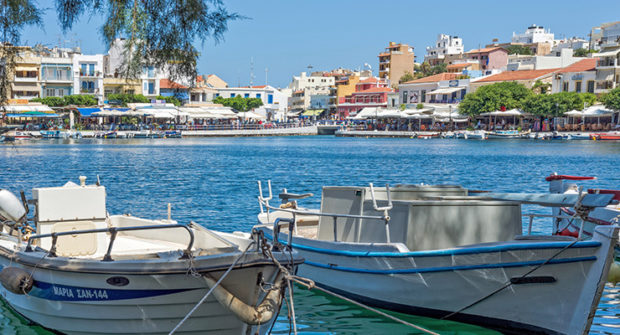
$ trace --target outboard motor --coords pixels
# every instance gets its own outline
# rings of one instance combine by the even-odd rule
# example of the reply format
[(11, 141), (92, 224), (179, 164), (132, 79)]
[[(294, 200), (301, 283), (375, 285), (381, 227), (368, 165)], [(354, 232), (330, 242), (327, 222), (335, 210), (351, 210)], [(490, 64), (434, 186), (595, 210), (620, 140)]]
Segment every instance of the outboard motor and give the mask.
[(4, 189), (0, 189), (0, 216), (7, 220), (9, 220), (17, 223), (22, 221), (26, 217), (27, 212), (22, 203), (14, 194), (9, 191)]

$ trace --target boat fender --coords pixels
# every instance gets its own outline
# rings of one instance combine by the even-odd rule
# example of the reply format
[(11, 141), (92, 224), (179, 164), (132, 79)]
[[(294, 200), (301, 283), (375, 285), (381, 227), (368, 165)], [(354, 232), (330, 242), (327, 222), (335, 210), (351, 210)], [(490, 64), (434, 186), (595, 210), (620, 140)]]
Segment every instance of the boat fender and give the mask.
[(609, 270), (608, 277), (608, 282), (612, 283), (615, 286), (619, 281), (620, 283), (620, 264), (617, 263), (619, 262), (613, 261), (611, 265)]
[[(283, 288), (280, 289), (272, 290), (266, 295), (261, 304), (255, 307), (248, 305), (227, 290), (221, 285), (221, 284), (213, 289), (213, 293), (218, 302), (238, 317), (240, 320), (249, 325), (258, 325), (268, 323), (275, 315), (279, 311)], [(216, 283), (216, 280), (206, 274), (204, 277), (209, 288), (213, 288)], [(278, 282), (281, 278), (280, 274), (275, 282)]]
[(0, 281), (2, 285), (9, 291), (16, 294), (26, 294), (32, 289), (34, 281), (32, 277), (28, 272), (21, 268), (13, 267), (4, 267), (0, 273)]

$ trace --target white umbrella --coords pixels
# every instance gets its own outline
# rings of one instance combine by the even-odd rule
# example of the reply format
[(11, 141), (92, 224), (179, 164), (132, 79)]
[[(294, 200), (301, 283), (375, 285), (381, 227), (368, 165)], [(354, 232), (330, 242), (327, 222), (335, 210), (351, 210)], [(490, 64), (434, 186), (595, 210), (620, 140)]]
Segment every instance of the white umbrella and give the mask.
[(583, 116), (583, 112), (582, 111), (572, 110), (563, 114), (566, 116), (579, 117)]
[(265, 119), (267, 118), (263, 116), (252, 112), (241, 112), (237, 114), (238, 119), (239, 118), (252, 119), (258, 119), (260, 120)]

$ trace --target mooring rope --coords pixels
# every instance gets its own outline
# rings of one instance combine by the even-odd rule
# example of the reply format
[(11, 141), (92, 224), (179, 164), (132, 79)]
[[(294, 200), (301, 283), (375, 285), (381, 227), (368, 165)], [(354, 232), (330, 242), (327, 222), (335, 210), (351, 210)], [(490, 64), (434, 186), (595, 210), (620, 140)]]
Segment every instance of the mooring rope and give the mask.
[(241, 255), (236, 258), (230, 266), (220, 278), (209, 290), (200, 300), (190, 311), (174, 328), (169, 334), (170, 335), (174, 334), (186, 321), (204, 302), (214, 290), (224, 279), (232, 270), (240, 259), (244, 257), (249, 250), (251, 246), (256, 242), (252, 241), (246, 248)]

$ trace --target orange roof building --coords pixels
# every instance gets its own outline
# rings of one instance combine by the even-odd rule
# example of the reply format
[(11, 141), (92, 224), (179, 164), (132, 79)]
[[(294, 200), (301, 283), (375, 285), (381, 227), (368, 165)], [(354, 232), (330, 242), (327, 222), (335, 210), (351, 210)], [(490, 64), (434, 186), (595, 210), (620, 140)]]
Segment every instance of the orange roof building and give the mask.
[(587, 58), (572, 64), (557, 71), (553, 77), (551, 91), (552, 93), (565, 92), (574, 92), (581, 93), (585, 92), (592, 93), (601, 93), (595, 86), (597, 78), (596, 77), (597, 73), (596, 69), (598, 58)]
[(508, 63), (508, 52), (506, 49), (499, 47), (490, 47), (486, 48), (476, 49), (464, 53), (464, 57), (469, 60), (479, 63), (480, 70), (486, 71), (487, 70), (500, 70), (505, 69)]
[(517, 82), (522, 84), (531, 89), (536, 81), (540, 81), (543, 83), (551, 84), (553, 74), (559, 71), (559, 69), (544, 69), (542, 70), (529, 70), (507, 71), (492, 75), (475, 79), (470, 82), (470, 90), (473, 92), (482, 86), (502, 82)]
[(414, 72), (414, 55), (413, 48), (406, 44), (390, 42), (387, 48), (378, 55), (379, 61), (379, 76), (380, 78), (390, 82), (390, 84), (398, 84), (399, 79), (407, 72), (412, 73)]

